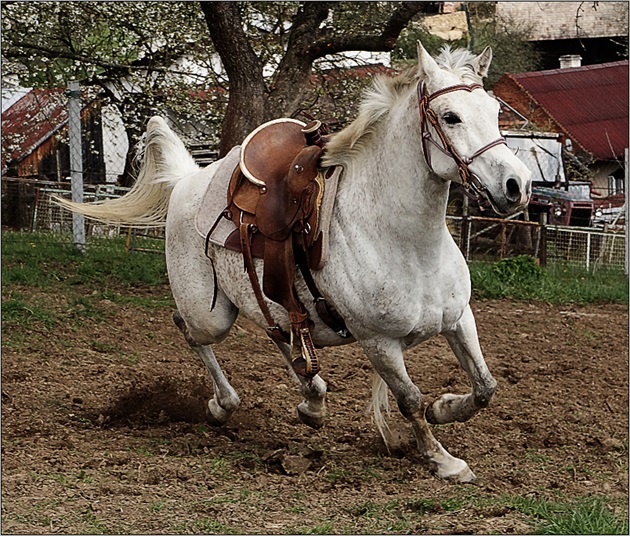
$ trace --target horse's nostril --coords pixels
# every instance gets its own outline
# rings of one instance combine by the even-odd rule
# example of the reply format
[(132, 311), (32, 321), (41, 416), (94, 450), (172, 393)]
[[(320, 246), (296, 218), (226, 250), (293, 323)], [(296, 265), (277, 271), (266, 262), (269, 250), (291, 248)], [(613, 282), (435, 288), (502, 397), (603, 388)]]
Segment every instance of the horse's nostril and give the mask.
[(506, 182), (506, 196), (508, 200), (512, 202), (518, 202), (521, 198), (521, 192), (519, 184), (517, 180), (513, 178), (509, 178)]

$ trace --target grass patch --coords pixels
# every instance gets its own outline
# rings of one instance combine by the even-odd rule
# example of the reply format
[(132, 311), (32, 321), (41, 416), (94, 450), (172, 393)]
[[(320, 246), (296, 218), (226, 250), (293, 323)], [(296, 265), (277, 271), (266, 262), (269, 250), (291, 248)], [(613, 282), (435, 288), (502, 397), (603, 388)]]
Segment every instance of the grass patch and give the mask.
[(31, 326), (37, 323), (41, 324), (47, 328), (53, 328), (57, 321), (54, 314), (44, 308), (34, 304), (28, 303), (22, 295), (18, 294), (12, 294), (10, 298), (2, 301), (2, 321), (7, 323), (7, 325), (16, 325)]
[(590, 272), (585, 269), (561, 264), (550, 265), (546, 268), (538, 266), (533, 258), (528, 256), (520, 256), (512, 258), (507, 258), (495, 263), (475, 261), (469, 264), (473, 293), (477, 298), (486, 299), (512, 298), (525, 301), (534, 300), (556, 303), (582, 303), (611, 302), (628, 303), (628, 279), (621, 269), (611, 268)]
[(82, 515), (83, 528), (86, 534), (109, 534), (113, 532), (109, 528), (105, 522), (99, 518), (92, 512), (88, 511)]
[(108, 300), (116, 304), (128, 304), (137, 305), (148, 308), (172, 307), (176, 306), (171, 294), (166, 294), (162, 296), (133, 296), (125, 295), (109, 289), (100, 293), (99, 298)]
[(102, 321), (106, 320), (107, 316), (103, 308), (98, 305), (92, 297), (79, 296), (68, 299), (70, 307), (68, 310), (68, 314), (69, 318), (79, 320), (86, 319), (98, 321)]
[(600, 496), (592, 496), (569, 502), (553, 502), (537, 498), (516, 497), (512, 501), (512, 506), (522, 513), (533, 518), (532, 523), (537, 534), (628, 534), (628, 523), (627, 510), (620, 515), (609, 507), (610, 501)]
[[(3, 327), (10, 336), (3, 343), (17, 344), (25, 328), (47, 331), (62, 324), (81, 326), (85, 322), (108, 322), (113, 314), (102, 301), (107, 300), (116, 304), (131, 304), (148, 308), (173, 307), (175, 302), (170, 294), (154, 295), (145, 292), (141, 294), (128, 291), (134, 288), (168, 284), (164, 255), (156, 255), (135, 251), (125, 252), (125, 238), (89, 240), (86, 254), (79, 253), (71, 243), (59, 243), (59, 234), (6, 232), (2, 232), (2, 274), (3, 290), (2, 313)], [(42, 300), (34, 295), (43, 289), (48, 297), (63, 296), (63, 300)], [(63, 309), (57, 307), (64, 301)], [(95, 348), (98, 352), (107, 350)]]
[[(125, 296), (117, 290), (140, 285), (167, 285), (165, 256), (134, 251), (125, 252), (125, 237), (90, 240), (85, 254), (78, 253), (70, 243), (54, 242), (56, 236), (43, 233), (20, 233), (7, 231), (2, 233), (2, 278), (4, 285), (27, 285), (43, 288), (61, 284), (65, 287), (96, 285), (101, 289), (102, 297), (116, 303), (132, 302), (149, 307), (174, 306), (171, 296), (154, 297)], [(628, 279), (621, 269), (604, 267), (592, 272), (582, 268), (561, 264), (554, 264), (544, 268), (538, 266), (532, 257), (522, 255), (492, 263), (476, 261), (469, 264), (473, 289), (478, 298), (534, 300), (558, 303), (628, 302)]]
[(334, 526), (332, 522), (328, 521), (320, 524), (315, 525), (311, 527), (303, 528), (301, 534), (324, 534), (322, 535), (329, 534), (334, 534)]
[(207, 518), (201, 518), (187, 524), (180, 530), (178, 527), (177, 532), (194, 533), (219, 534), (239, 534), (239, 531), (217, 520), (205, 517)]
[(27, 284), (31, 286), (44, 287), (54, 283), (64, 282), (69, 285), (97, 284), (101, 287), (126, 287), (140, 284), (151, 285), (167, 283), (166, 268), (164, 255), (156, 255), (133, 251), (129, 252), (125, 251), (125, 239), (121, 237), (109, 239), (92, 240), (88, 242), (85, 254), (78, 252), (71, 243), (60, 243), (55, 235), (40, 233), (20, 233), (7, 231), (2, 233), (2, 279), (4, 284)]

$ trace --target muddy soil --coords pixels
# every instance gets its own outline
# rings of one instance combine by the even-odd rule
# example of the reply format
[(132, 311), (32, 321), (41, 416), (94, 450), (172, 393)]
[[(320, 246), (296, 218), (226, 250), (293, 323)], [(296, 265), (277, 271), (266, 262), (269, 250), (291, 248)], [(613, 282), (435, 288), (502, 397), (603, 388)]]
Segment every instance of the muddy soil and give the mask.
[[(41, 293), (68, 321), (51, 328), (33, 321), (27, 328), (3, 325), (2, 388), (2, 533), (260, 533), (531, 533), (531, 519), (514, 506), (514, 498), (540, 498), (563, 502), (594, 495), (605, 496), (614, 510), (628, 502), (628, 316), (625, 305), (568, 306), (510, 301), (476, 301), (472, 303), (486, 360), (500, 386), (490, 406), (468, 422), (432, 427), (437, 438), (453, 455), (466, 459), (478, 478), (472, 485), (453, 485), (433, 477), (420, 457), (404, 422), (394, 410), (390, 420), (401, 441), (388, 453), (366, 412), (371, 386), (371, 370), (357, 345), (321, 350), (322, 374), (329, 386), (327, 425), (316, 431), (301, 424), (295, 411), (300, 397), (269, 337), (246, 320), (239, 319), (229, 338), (217, 347), (217, 354), (243, 405), (221, 429), (206, 424), (204, 406), (212, 391), (212, 382), (171, 321), (172, 309), (99, 300), (81, 314), (70, 314), (64, 297)], [(443, 338), (436, 338), (408, 352), (408, 369), (429, 402), (445, 392), (466, 393), (470, 385)], [(135, 290), (142, 296), (168, 295), (168, 287)]]

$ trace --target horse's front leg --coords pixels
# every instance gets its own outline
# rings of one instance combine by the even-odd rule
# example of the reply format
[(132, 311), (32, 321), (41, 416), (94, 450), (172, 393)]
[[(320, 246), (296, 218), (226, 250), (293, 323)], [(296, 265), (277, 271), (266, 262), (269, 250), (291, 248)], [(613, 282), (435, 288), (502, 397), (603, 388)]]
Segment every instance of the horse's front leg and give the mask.
[(468, 420), (480, 410), (488, 405), (496, 389), (496, 382), (492, 376), (486, 364), (480, 347), (474, 317), (469, 305), (453, 331), (444, 334), (459, 362), (468, 375), (472, 385), (472, 392), (465, 395), (445, 394), (427, 408), (426, 417), (430, 423), (437, 424)]
[[(360, 341), (374, 368), (391, 390), (395, 397), (399, 408), (404, 417), (412, 424), (418, 448), (432, 470), (438, 477), (460, 482), (468, 482), (474, 480), (475, 476), (470, 469), (466, 462), (450, 455), (436, 439), (433, 435), (425, 418), (425, 409), (419, 388), (413, 383), (408, 375), (404, 362), (401, 342), (396, 340), (379, 340)], [(379, 402), (373, 400), (373, 405)]]

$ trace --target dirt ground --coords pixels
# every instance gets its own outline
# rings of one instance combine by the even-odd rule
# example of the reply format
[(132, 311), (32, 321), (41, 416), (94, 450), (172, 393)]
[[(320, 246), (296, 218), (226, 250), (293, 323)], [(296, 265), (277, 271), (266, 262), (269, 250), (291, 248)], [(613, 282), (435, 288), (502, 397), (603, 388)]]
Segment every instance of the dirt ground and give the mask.
[[(266, 334), (241, 318), (229, 337), (216, 352), (243, 403), (227, 425), (215, 429), (204, 422), (204, 406), (212, 391), (211, 381), (172, 323), (170, 307), (151, 308), (98, 299), (98, 314), (68, 315), (66, 325), (52, 329), (36, 323), (20, 334), (3, 325), (2, 389), (2, 533), (261, 533), (531, 533), (529, 520), (512, 505), (510, 498), (541, 498), (564, 501), (591, 495), (607, 496), (613, 509), (628, 502), (628, 313), (624, 305), (568, 306), (510, 301), (473, 301), (473, 308), (488, 366), (500, 385), (491, 406), (468, 422), (433, 427), (436, 437), (454, 455), (466, 459), (478, 478), (473, 484), (455, 485), (434, 478), (422, 461), (401, 418), (392, 412), (392, 425), (401, 430), (401, 445), (388, 454), (365, 410), (370, 396), (371, 370), (357, 345), (321, 350), (322, 375), (328, 383), (328, 421), (320, 431), (301, 425), (295, 410), (300, 397)], [(465, 393), (469, 382), (442, 338), (436, 338), (407, 353), (408, 370), (429, 401), (446, 392)], [(135, 290), (137, 295), (168, 296), (168, 287)], [(60, 312), (69, 310), (64, 296), (49, 296)]]

